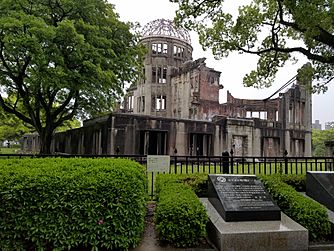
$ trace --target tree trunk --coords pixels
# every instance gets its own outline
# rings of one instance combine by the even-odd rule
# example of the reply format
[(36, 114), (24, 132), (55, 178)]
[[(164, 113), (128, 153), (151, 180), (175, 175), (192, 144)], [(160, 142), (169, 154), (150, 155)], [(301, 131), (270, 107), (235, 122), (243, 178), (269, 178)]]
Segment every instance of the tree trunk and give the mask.
[(51, 145), (53, 133), (53, 130), (48, 130), (48, 128), (43, 128), (40, 134), (40, 154), (51, 154)]

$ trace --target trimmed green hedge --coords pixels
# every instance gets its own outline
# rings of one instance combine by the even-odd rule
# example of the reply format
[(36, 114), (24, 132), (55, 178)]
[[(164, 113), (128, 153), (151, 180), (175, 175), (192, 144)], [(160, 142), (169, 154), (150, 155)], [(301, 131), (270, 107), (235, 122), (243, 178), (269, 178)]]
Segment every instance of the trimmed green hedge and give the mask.
[(295, 188), (295, 190), (301, 192), (305, 192), (306, 190), (306, 175), (304, 174), (289, 174), (287, 175), (279, 175), (281, 180), (285, 183)]
[(29, 250), (33, 249), (40, 250), (66, 250), (76, 247), (87, 247), (96, 250), (100, 248), (114, 248), (125, 250), (139, 243), (144, 227), (144, 219), (146, 208), (145, 174), (142, 166), (135, 162), (123, 159), (82, 159), (20, 159), (0, 160), (0, 250)]
[(207, 197), (207, 188), (208, 174), (202, 173), (197, 173), (193, 174), (160, 174), (157, 176), (156, 183), (156, 191), (159, 196), (159, 194), (163, 186), (170, 183), (181, 183), (190, 186), (195, 193), (198, 197)]
[(277, 175), (270, 176), (259, 176), (265, 186), (282, 211), (294, 220), (306, 228), (309, 232), (309, 239), (312, 241), (316, 241), (326, 239), (330, 232), (330, 225), (326, 209), (320, 204), (303, 196), (303, 195), (299, 193), (291, 186), (283, 182), (284, 178), (284, 175), (281, 176)]
[(156, 210), (154, 217), (155, 222), (160, 238), (169, 242), (178, 247), (183, 247), (196, 245), (200, 239), (206, 236), (206, 225), (208, 218), (205, 208), (199, 200), (194, 191), (187, 185), (177, 182), (172, 182), (173, 178), (163, 178), (164, 175), (160, 174), (157, 179), (157, 186), (159, 189), (158, 200)]

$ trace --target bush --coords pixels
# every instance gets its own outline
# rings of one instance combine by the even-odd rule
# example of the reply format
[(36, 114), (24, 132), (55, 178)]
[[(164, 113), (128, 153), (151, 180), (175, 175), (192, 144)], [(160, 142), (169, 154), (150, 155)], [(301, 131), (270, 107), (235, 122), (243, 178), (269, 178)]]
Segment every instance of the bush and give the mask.
[(294, 220), (306, 228), (309, 232), (309, 239), (312, 241), (316, 241), (321, 240), (326, 238), (330, 232), (330, 225), (326, 209), (319, 203), (305, 197), (301, 194), (297, 192), (294, 188), (287, 184), (283, 182), (280, 176), (276, 175), (270, 176), (260, 176), (260, 178), (267, 189), (282, 211)]
[(295, 190), (301, 192), (305, 192), (306, 190), (306, 175), (304, 174), (290, 174), (286, 175), (280, 175), (280, 179), (285, 183), (293, 187), (294, 187)]
[[(208, 218), (204, 207), (192, 189), (187, 185), (180, 183), (167, 182), (166, 184), (159, 184), (160, 188), (159, 198), (154, 218), (157, 230), (160, 236), (160, 239), (168, 241), (176, 246), (183, 247), (196, 245), (201, 238), (205, 237), (206, 233), (206, 225)], [(159, 182), (161, 182), (161, 178)]]
[(198, 197), (207, 197), (207, 188), (208, 174), (202, 173), (196, 173), (192, 174), (160, 174), (157, 176), (156, 183), (156, 190), (157, 194), (159, 194), (163, 186), (170, 183), (182, 183), (191, 187), (191, 188), (195, 193)]
[(117, 248), (122, 250), (138, 244), (144, 228), (144, 222), (146, 198), (145, 184), (146, 180), (143, 167), (133, 161), (121, 159), (13, 159), (0, 161), (0, 250), (67, 250), (74, 247), (86, 247), (94, 249), (105, 248)]

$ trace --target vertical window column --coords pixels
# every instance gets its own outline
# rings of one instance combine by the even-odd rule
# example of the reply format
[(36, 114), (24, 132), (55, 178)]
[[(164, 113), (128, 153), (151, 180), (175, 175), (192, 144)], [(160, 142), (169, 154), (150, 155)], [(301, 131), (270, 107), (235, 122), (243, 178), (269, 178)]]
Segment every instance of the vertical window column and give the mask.
[(153, 66), (152, 67), (152, 77), (151, 81), (152, 83), (156, 83), (157, 79), (157, 67)]

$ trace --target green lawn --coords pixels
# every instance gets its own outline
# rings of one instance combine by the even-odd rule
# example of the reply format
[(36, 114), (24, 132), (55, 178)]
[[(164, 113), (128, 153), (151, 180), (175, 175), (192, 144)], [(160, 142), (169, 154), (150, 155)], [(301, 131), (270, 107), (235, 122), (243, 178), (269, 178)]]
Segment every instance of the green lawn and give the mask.
[(0, 154), (12, 154), (16, 153), (19, 148), (14, 148), (0, 147)]

